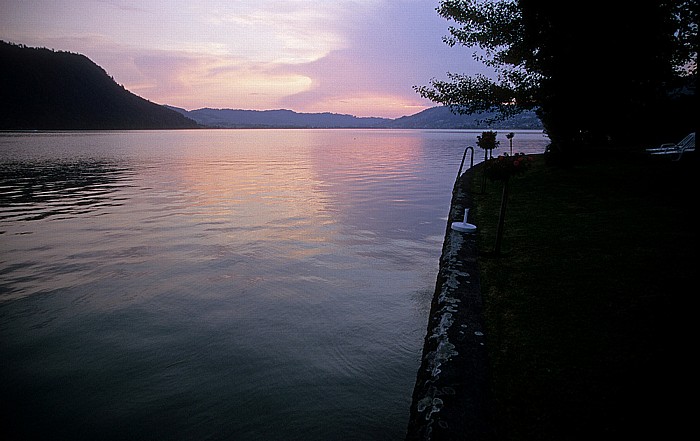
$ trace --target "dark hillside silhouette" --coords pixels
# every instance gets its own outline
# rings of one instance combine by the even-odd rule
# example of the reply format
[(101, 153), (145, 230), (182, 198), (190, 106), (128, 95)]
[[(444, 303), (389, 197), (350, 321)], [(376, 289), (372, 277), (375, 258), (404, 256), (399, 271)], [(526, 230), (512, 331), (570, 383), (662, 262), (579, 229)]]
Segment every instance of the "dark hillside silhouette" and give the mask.
[(43, 48), (31, 48), (0, 41), (0, 130), (71, 130), (94, 129), (166, 129), (199, 127), (195, 122), (172, 110), (144, 99), (130, 92), (116, 82), (100, 67), (83, 55), (66, 52), (59, 52)]

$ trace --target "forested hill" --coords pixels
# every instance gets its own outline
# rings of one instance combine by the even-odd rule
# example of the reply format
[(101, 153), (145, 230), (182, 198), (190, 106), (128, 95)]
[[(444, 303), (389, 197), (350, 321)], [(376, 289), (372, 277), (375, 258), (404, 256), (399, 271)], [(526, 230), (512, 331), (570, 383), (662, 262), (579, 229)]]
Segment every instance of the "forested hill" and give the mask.
[(40, 48), (31, 48), (0, 41), (0, 130), (71, 130), (94, 129), (165, 129), (198, 127), (197, 123), (177, 112), (139, 97), (120, 86), (100, 67), (83, 55)]

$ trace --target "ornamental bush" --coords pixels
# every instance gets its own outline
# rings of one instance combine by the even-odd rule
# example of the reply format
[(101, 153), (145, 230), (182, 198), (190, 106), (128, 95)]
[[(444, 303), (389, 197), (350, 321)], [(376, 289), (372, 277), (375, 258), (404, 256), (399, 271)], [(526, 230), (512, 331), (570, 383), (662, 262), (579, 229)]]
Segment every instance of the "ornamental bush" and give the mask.
[(499, 146), (500, 142), (496, 140), (497, 132), (491, 131), (485, 131), (479, 136), (477, 136), (477, 145), (481, 148), (485, 150), (493, 150)]

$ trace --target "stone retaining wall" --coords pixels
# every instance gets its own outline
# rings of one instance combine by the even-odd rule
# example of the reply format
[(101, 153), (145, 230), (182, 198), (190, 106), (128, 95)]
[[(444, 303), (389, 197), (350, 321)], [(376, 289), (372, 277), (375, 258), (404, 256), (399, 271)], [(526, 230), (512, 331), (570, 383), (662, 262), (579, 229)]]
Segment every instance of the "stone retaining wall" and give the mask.
[(470, 193), (471, 169), (462, 175), (455, 183), (439, 267), (422, 356), (413, 395), (406, 441), (483, 440), (493, 439), (488, 402), (487, 363), (484, 330), (482, 324), (482, 301), (477, 264), (477, 235), (457, 232), (450, 229), (452, 222), (463, 220), (465, 208), (470, 208), (470, 217), (475, 210)]

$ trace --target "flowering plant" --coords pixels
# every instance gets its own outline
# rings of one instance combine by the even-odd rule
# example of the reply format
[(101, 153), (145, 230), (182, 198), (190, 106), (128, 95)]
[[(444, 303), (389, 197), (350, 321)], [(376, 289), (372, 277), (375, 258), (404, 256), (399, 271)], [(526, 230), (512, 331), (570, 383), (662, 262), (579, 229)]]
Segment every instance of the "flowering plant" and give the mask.
[(527, 156), (523, 153), (518, 153), (512, 156), (505, 153), (495, 158), (492, 158), (487, 161), (484, 166), (484, 174), (492, 181), (506, 181), (512, 176), (520, 174), (530, 168), (532, 159), (530, 156)]

